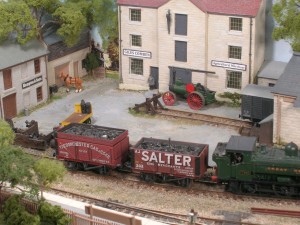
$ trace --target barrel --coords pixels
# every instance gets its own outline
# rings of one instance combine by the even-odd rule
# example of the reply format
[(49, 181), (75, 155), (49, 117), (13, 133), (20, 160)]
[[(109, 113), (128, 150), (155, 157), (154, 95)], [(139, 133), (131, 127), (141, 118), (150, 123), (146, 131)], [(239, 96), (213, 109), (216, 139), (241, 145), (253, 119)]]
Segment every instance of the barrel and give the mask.
[(105, 78), (105, 76), (106, 72), (105, 67), (99, 67), (95, 69), (94, 70), (94, 76), (101, 79)]

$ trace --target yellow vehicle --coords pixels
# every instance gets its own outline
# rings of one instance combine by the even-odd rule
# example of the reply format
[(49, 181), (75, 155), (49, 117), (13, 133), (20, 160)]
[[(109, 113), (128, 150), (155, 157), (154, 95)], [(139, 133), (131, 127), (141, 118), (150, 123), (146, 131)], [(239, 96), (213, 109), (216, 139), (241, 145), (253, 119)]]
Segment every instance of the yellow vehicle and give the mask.
[(90, 103), (91, 102), (86, 102), (83, 100), (81, 100), (81, 103), (76, 103), (74, 106), (74, 112), (61, 122), (60, 125), (62, 127), (66, 126), (71, 123), (85, 123), (90, 124), (91, 122), (91, 118), (93, 114), (92, 111), (92, 107)]

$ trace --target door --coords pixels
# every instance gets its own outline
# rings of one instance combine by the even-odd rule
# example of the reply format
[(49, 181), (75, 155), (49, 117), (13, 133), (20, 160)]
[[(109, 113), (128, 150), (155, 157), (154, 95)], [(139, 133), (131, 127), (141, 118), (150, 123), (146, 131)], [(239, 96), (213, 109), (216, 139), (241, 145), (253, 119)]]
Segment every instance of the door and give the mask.
[(187, 69), (172, 67), (170, 67), (170, 85), (172, 85), (176, 82), (174, 81), (180, 80), (185, 84), (192, 83), (192, 75), (191, 70)]
[(71, 76), (73, 75), (69, 74), (69, 63), (64, 63), (66, 64), (63, 64), (59, 66), (55, 67), (55, 84), (59, 87), (63, 86), (64, 85), (64, 81), (60, 78), (60, 75), (61, 73), (68, 74)]
[(7, 119), (11, 119), (17, 116), (16, 101), (16, 93), (12, 94), (3, 98), (3, 102), (4, 118)]
[(150, 83), (149, 81), (149, 85), (150, 89), (159, 89), (159, 68), (157, 67), (150, 67), (150, 76), (152, 80), (153, 78), (153, 82)]

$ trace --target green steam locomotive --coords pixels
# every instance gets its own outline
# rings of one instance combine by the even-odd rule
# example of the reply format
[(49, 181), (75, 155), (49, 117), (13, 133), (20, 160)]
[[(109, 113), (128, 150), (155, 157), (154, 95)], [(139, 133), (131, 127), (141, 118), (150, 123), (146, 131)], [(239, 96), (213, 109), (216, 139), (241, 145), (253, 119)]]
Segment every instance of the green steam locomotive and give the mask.
[(248, 137), (232, 136), (227, 143), (218, 143), (218, 144), (213, 154), (213, 159), (217, 165), (217, 179), (219, 183), (226, 184), (226, 189), (231, 192), (239, 194), (248, 194), (269, 196), (274, 195), (279, 196), (300, 197), (300, 154), (298, 150), (298, 146), (292, 142), (286, 145), (283, 149), (277, 148), (268, 148), (265, 146), (256, 147), (256, 137)]

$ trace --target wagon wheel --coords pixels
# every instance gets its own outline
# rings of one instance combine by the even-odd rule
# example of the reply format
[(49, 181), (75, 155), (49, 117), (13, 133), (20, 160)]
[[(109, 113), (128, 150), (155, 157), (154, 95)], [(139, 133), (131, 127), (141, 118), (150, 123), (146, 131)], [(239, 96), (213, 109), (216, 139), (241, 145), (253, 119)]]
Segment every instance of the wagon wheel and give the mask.
[(165, 105), (170, 106), (174, 105), (174, 104), (176, 101), (176, 96), (173, 92), (169, 91), (168, 91), (164, 93), (162, 97), (163, 101), (165, 104)]
[(193, 92), (188, 95), (187, 100), (189, 107), (194, 110), (198, 110), (202, 108), (205, 104), (205, 100), (202, 94), (198, 92)]

